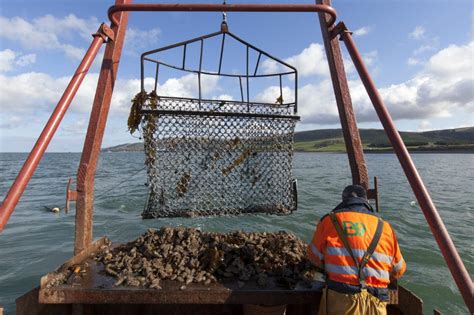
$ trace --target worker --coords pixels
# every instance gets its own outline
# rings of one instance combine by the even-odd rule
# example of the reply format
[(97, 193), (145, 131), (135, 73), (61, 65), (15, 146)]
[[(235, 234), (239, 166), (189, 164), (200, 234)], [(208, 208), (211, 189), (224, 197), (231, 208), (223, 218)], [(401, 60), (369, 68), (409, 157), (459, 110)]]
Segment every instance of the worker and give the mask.
[(342, 194), (342, 202), (328, 214), (322, 217), (315, 231), (311, 244), (308, 245), (307, 256), (313, 264), (323, 270), (326, 275), (326, 283), (320, 303), (319, 315), (346, 314), (386, 314), (386, 306), (388, 299), (388, 286), (392, 278), (397, 279), (403, 275), (406, 269), (406, 264), (403, 258), (394, 232), (389, 223), (382, 220), (368, 202), (365, 189), (358, 185), (350, 185), (345, 188)]

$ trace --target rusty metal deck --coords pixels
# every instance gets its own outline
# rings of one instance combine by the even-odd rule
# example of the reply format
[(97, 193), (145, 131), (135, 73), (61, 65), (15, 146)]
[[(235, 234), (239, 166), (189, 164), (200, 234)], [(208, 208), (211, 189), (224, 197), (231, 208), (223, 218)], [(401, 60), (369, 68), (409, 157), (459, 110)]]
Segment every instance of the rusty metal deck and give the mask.
[[(236, 280), (217, 283), (207, 285), (192, 283), (187, 285), (185, 289), (180, 289), (183, 284), (177, 281), (163, 281), (159, 290), (140, 287), (137, 288), (114, 286), (115, 278), (105, 273), (103, 264), (92, 259), (90, 255), (104, 243), (104, 239), (100, 239), (85, 251), (69, 260), (54, 272), (48, 274), (42, 278), (39, 293), (39, 303), (48, 304), (75, 304), (79, 303), (90, 304), (116, 303), (133, 304), (266, 304), (270, 305), (287, 304), (308, 304), (308, 301), (320, 301), (321, 292), (298, 284), (294, 289), (290, 289), (278, 286), (272, 278), (266, 287), (259, 287), (255, 281), (250, 281), (240, 288)], [(48, 288), (47, 284), (72, 267), (77, 265), (81, 266), (85, 272), (82, 277), (76, 276), (70, 277), (66, 283)]]
[[(83, 314), (151, 314), (155, 313), (172, 314), (187, 314), (200, 315), (225, 314), (232, 315), (243, 314), (243, 306), (251, 304), (278, 305), (287, 304), (287, 315), (315, 314), (319, 306), (321, 292), (301, 286), (291, 289), (275, 286), (271, 281), (267, 287), (260, 287), (254, 282), (248, 282), (241, 288), (236, 281), (228, 281), (209, 285), (197, 284), (190, 284), (183, 290), (179, 289), (183, 284), (176, 281), (163, 281), (161, 290), (145, 288), (114, 287), (115, 278), (105, 274), (103, 265), (92, 259), (90, 255), (106, 243), (106, 239), (102, 238), (95, 242), (85, 250), (67, 261), (55, 271), (42, 277), (40, 287), (32, 290), (17, 300), (17, 314), (35, 314), (39, 315), (48, 314), (77, 314), (76, 310)], [(398, 285), (396, 290), (390, 290), (391, 300), (386, 312), (390, 315), (401, 314), (410, 314), (423, 315), (422, 302), (415, 294)], [(48, 287), (48, 283), (56, 279), (72, 268), (79, 265), (86, 271), (82, 277), (69, 278), (64, 284)]]

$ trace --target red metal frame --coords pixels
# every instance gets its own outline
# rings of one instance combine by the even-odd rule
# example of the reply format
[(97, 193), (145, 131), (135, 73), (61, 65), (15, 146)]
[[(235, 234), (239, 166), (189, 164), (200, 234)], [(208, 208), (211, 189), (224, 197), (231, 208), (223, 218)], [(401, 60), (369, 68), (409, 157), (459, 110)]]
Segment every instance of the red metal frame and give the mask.
[(454, 279), (470, 312), (474, 314), (473, 284), (468, 272), (464, 265), (450, 236), (419, 174), (401, 137), (367, 69), (351, 35), (343, 23), (340, 23), (341, 32), (339, 33), (347, 48), (350, 55), (381, 122), (391, 143), (421, 208)]
[(76, 93), (88, 71), (101, 46), (105, 41), (107, 37), (105, 32), (106, 26), (102, 24), (97, 33), (93, 35), (93, 40), (90, 46), (81, 62), (47, 123), (34, 146), (0, 207), (0, 232), (3, 230), (15, 208), (18, 202), (41, 159), (72, 101)]
[[(330, 22), (327, 15), (320, 13), (319, 18), (322, 35), (326, 51), (336, 102), (338, 108), (339, 116), (352, 175), (353, 184), (362, 185), (364, 188), (369, 189), (369, 179), (368, 172), (364, 156), (362, 143), (357, 125), (348, 84), (342, 56), (339, 43), (337, 39), (330, 35), (334, 27)], [(331, 6), (331, 0), (315, 0), (320, 5)], [(369, 197), (374, 198), (372, 189)]]
[(328, 5), (312, 4), (194, 4), (188, 3), (190, 4), (117, 4), (109, 8), (108, 13), (109, 18), (113, 25), (118, 23), (117, 19), (115, 17), (115, 13), (127, 11), (175, 11), (214, 12), (319, 12), (329, 14), (328, 24), (331, 25), (335, 22), (337, 15), (336, 10)]
[[(75, 254), (79, 253), (87, 247), (93, 241), (93, 216), (94, 186), (96, 169), (109, 110), (121, 55), (128, 19), (128, 13), (122, 11), (118, 20), (119, 24), (113, 25), (112, 29), (115, 34), (114, 41), (109, 41), (106, 47), (90, 118), (77, 176), (76, 226), (75, 233)], [(122, 0), (116, 0), (116, 4), (125, 4), (132, 1)]]
[[(342, 63), (338, 43), (333, 40), (339, 34), (346, 46), (376, 111), (391, 142), (435, 238), (459, 289), (470, 312), (474, 313), (473, 285), (470, 277), (423, 182), (420, 177), (410, 156), (374, 84), (349, 32), (343, 23), (333, 27), (337, 12), (330, 5), (330, 0), (317, 0), (318, 4), (312, 5), (282, 4), (236, 4), (230, 5), (208, 4), (129, 4), (127, 0), (116, 0), (116, 5), (108, 9), (109, 17), (113, 23), (114, 41), (108, 41), (95, 98), (77, 177), (76, 231), (75, 252), (79, 253), (92, 242), (92, 224), (94, 181), (96, 167), (119, 63), (128, 17), (127, 11), (220, 11), (277, 12), (320, 12), (322, 30), (339, 110), (351, 167), (354, 182), (368, 185), (367, 172), (361, 149), (361, 145)], [(101, 27), (67, 88), (15, 181), (0, 208), (0, 232), (4, 227), (8, 220), (61, 121), (101, 45), (112, 33), (108, 27)]]
[(71, 187), (73, 180), (71, 177), (68, 181), (66, 188), (65, 210), (65, 213), (68, 214), (70, 207), (70, 201), (76, 201), (77, 199), (77, 191), (73, 190), (71, 190)]

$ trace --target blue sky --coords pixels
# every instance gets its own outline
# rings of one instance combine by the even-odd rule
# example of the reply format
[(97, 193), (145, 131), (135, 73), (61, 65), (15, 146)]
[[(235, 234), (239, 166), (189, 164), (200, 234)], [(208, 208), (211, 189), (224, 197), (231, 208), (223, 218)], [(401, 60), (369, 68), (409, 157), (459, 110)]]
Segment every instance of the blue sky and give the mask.
[[(473, 64), (474, 45), (473, 4), (469, 0), (439, 1), (347, 1), (335, 0), (333, 4), (338, 12), (338, 21), (344, 21), (354, 33), (356, 42), (365, 59), (399, 129), (416, 131), (470, 126), (474, 125)], [(107, 21), (106, 11), (113, 1), (52, 1), (0, 0), (0, 152), (17, 152), (30, 150), (78, 64), (100, 22)], [(335, 104), (317, 18), (312, 13), (228, 13), (229, 23), (232, 32), (258, 47), (296, 66), (299, 71), (299, 106), (302, 120), (297, 129), (302, 130), (339, 127)], [(139, 90), (139, 56), (142, 52), (219, 30), (221, 13), (131, 13), (129, 27), (103, 146), (139, 141), (127, 133), (126, 121), (131, 99)], [(92, 68), (50, 146), (48, 151), (81, 151), (100, 65), (99, 59)], [(346, 65), (357, 117), (361, 128), (380, 128), (379, 123), (353, 68), (348, 61)], [(170, 93), (177, 91), (191, 92), (186, 80), (179, 76), (166, 78), (161, 82), (163, 91)], [(208, 95), (215, 98), (226, 93), (227, 86), (222, 82), (208, 82)], [(269, 90), (258, 94), (261, 99), (273, 98)], [(230, 52), (230, 60), (242, 60), (236, 52)], [(237, 62), (229, 67), (237, 67)]]

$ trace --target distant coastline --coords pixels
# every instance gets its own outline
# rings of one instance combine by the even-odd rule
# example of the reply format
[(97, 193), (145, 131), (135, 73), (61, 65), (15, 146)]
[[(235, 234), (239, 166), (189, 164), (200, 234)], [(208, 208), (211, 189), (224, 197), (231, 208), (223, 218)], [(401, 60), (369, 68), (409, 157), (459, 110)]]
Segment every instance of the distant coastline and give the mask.
[[(423, 132), (400, 132), (401, 135), (409, 151), (413, 153), (474, 153), (474, 127), (439, 130)], [(346, 152), (345, 146), (341, 129), (321, 129), (319, 130), (305, 131), (295, 133), (294, 142), (294, 150), (297, 152), (311, 152), (342, 153)], [(383, 130), (373, 129), (359, 129), (365, 153), (391, 153), (393, 150)], [(101, 149), (104, 152), (132, 152), (143, 151), (143, 143), (128, 143)]]

